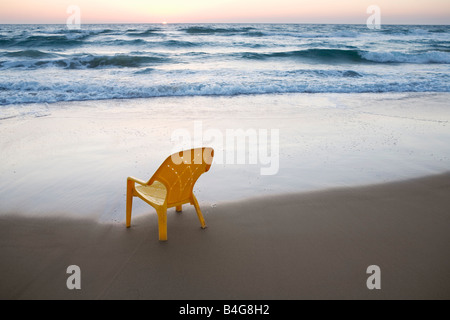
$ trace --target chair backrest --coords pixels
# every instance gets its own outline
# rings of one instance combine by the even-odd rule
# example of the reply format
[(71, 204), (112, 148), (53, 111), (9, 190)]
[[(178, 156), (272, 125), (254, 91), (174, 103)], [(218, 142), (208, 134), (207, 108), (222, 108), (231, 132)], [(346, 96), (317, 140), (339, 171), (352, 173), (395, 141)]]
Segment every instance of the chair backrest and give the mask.
[(202, 147), (183, 151), (173, 154), (166, 159), (151, 178), (148, 184), (152, 184), (155, 180), (164, 184), (167, 190), (167, 205), (169, 206), (190, 199), (194, 185), (201, 175), (210, 169), (214, 155), (214, 149)]

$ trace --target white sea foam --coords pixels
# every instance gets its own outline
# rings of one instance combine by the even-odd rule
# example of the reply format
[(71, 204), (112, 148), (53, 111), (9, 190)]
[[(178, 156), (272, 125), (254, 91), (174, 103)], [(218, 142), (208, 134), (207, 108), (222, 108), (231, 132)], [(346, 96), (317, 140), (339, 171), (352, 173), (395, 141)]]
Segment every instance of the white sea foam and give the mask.
[(364, 58), (370, 61), (385, 63), (402, 63), (425, 64), (450, 64), (450, 52), (434, 51), (430, 51), (428, 52), (415, 53), (395, 52), (362, 52), (361, 55)]
[[(211, 173), (198, 180), (195, 191), (203, 203), (215, 203), (258, 196), (385, 182), (449, 171), (450, 151), (448, 147), (450, 112), (448, 105), (450, 94), (402, 94), (388, 93), (384, 94), (323, 94), (319, 95), (301, 94), (258, 96), (238, 96), (229, 98), (205, 97), (138, 99), (131, 101), (113, 100), (50, 104), (35, 104), (1, 107), (15, 113), (23, 110), (26, 121), (12, 119), (4, 120), (0, 125), (2, 164), (0, 168), (0, 192), (1, 214), (54, 215), (68, 214), (93, 218), (101, 215), (104, 220), (116, 219), (123, 220), (125, 213), (125, 179), (130, 175), (148, 179), (177, 144), (170, 139), (172, 133), (181, 128), (196, 135), (195, 121), (202, 121), (203, 132), (211, 128), (225, 135), (228, 129), (279, 128), (280, 171), (275, 176), (260, 176), (260, 165), (213, 164)], [(149, 206), (137, 203), (132, 214), (149, 213)], [(212, 139), (204, 142), (216, 148), (221, 143)], [(45, 118), (34, 118), (46, 114), (51, 116)]]
[(81, 30), (67, 30), (64, 25), (0, 25), (0, 105), (54, 102), (62, 101), (177, 96), (225, 95), (305, 92), (450, 92), (450, 26), (385, 26), (380, 30), (370, 30), (363, 26), (347, 25), (207, 24), (169, 25), (83, 25)]

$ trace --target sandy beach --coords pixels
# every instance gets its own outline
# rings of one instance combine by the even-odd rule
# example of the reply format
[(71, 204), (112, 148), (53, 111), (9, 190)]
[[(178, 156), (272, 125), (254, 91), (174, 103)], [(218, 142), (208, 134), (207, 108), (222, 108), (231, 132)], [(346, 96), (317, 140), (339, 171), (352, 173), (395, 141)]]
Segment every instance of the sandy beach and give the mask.
[[(201, 146), (211, 146), (216, 150), (212, 170), (200, 178), (195, 187), (198, 198), (206, 207), (228, 201), (236, 201), (258, 196), (269, 196), (308, 191), (391, 182), (443, 173), (450, 170), (450, 128), (449, 93), (388, 93), (384, 94), (310, 94), (252, 95), (229, 97), (181, 97), (121, 100), (88, 101), (3, 107), (2, 113), (11, 117), (0, 122), (2, 161), (0, 168), (0, 215), (10, 213), (32, 216), (70, 216), (92, 218), (105, 222), (123, 221), (125, 209), (126, 176), (148, 179), (168, 155), (183, 149)], [(270, 140), (272, 130), (278, 130), (277, 156), (265, 163), (259, 157), (253, 165), (249, 160), (250, 142), (240, 147), (235, 136), (230, 149), (225, 135), (229, 130), (245, 132), (265, 132)], [(132, 212), (137, 215), (148, 213), (148, 206), (137, 200)], [(237, 153), (241, 148), (247, 156), (244, 164), (237, 164)], [(208, 139), (207, 132), (219, 132), (223, 139)], [(260, 171), (271, 167), (279, 170), (270, 175), (262, 175)], [(188, 134), (190, 139), (186, 142), (177, 135), (178, 130)], [(227, 159), (229, 151), (234, 152), (234, 162)], [(272, 147), (267, 143), (267, 150), (270, 155)], [(257, 148), (264, 145), (257, 142)]]
[[(205, 216), (208, 226), (204, 231), (200, 228), (193, 207), (187, 207), (181, 215), (171, 210), (168, 215), (168, 229), (169, 241), (161, 244), (157, 239), (157, 219), (153, 212), (134, 219), (130, 229), (126, 229), (123, 223), (100, 223), (92, 219), (49, 218), (0, 216), (0, 275), (0, 299), (450, 299), (450, 259), (448, 253), (450, 238), (450, 173), (394, 183), (355, 188), (344, 188), (232, 202), (210, 208)], [(66, 268), (74, 263), (81, 268), (81, 290), (68, 290)], [(378, 265), (381, 269), (381, 290), (368, 290), (366, 286), (368, 265)]]
[[(0, 299), (450, 299), (450, 260), (448, 255), (450, 239), (450, 167), (448, 94), (337, 94), (315, 95), (303, 94), (225, 97), (194, 97), (92, 101), (34, 105), (1, 110), (6, 116), (0, 123), (2, 165), (0, 169)], [(193, 207), (185, 206), (182, 215), (171, 209), (168, 214), (168, 242), (158, 242), (156, 213), (140, 200), (134, 201), (132, 227), (125, 229), (125, 196), (127, 175), (147, 180), (178, 142), (170, 140), (174, 131), (181, 128), (195, 135), (199, 121), (204, 132), (213, 129), (223, 133), (228, 129), (279, 129), (279, 173), (265, 176), (259, 172), (267, 163), (243, 164), (227, 163), (220, 159), (220, 141), (200, 141), (216, 148), (217, 154), (210, 171), (200, 178), (194, 189), (208, 226), (206, 230), (201, 229)], [(381, 268), (381, 290), (368, 290), (366, 268), (375, 264)], [(72, 264), (81, 268), (81, 290), (68, 290), (66, 269)]]

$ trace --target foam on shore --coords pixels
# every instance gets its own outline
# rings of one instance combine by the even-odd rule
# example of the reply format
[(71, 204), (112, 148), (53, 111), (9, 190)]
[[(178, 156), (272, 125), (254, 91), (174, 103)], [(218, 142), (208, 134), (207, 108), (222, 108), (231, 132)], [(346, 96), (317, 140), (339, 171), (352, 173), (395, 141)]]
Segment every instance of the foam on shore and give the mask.
[[(30, 216), (51, 216), (63, 212), (76, 217), (94, 217), (104, 221), (124, 220), (126, 177), (131, 176), (148, 179), (164, 159), (180, 145), (180, 140), (170, 140), (178, 128), (190, 134), (193, 147), (201, 144), (213, 146), (216, 150), (216, 159), (211, 170), (198, 181), (195, 191), (202, 206), (208, 207), (225, 202), (253, 197), (395, 181), (445, 172), (450, 169), (450, 114), (448, 93), (420, 94), (301, 94), (222, 97), (190, 97), (72, 102), (46, 105), (29, 105), (10, 109), (2, 108), (5, 117), (0, 122), (2, 164), (0, 168), (0, 215), (16, 212)], [(194, 140), (196, 134), (214, 130), (226, 136), (226, 131), (238, 129), (270, 133), (271, 128), (279, 130), (279, 169), (275, 175), (261, 175), (261, 169), (271, 166), (258, 158), (256, 164), (234, 164), (227, 162), (226, 155), (230, 150), (225, 141), (214, 141), (203, 135), (203, 143)], [(149, 212), (148, 206), (136, 200), (134, 211), (136, 215)], [(244, 148), (250, 148), (248, 141)]]

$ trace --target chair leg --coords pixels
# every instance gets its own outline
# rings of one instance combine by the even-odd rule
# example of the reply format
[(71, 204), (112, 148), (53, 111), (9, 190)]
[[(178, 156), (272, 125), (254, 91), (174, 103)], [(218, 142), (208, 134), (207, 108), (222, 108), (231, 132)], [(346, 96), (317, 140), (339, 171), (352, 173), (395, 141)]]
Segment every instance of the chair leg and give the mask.
[(180, 206), (176, 206), (176, 212), (182, 212), (182, 205), (178, 205)]
[(133, 194), (134, 182), (132, 181), (127, 181), (127, 186), (126, 205), (126, 226), (127, 228), (130, 227), (131, 223), (132, 203), (133, 203)]
[(201, 211), (197, 200), (195, 196), (193, 194), (192, 197), (192, 202), (195, 208), (200, 222), (203, 229), (206, 228), (206, 224)]
[(162, 241), (166, 241), (167, 239), (167, 208), (161, 208), (157, 210), (158, 220), (159, 236), (159, 240)]

